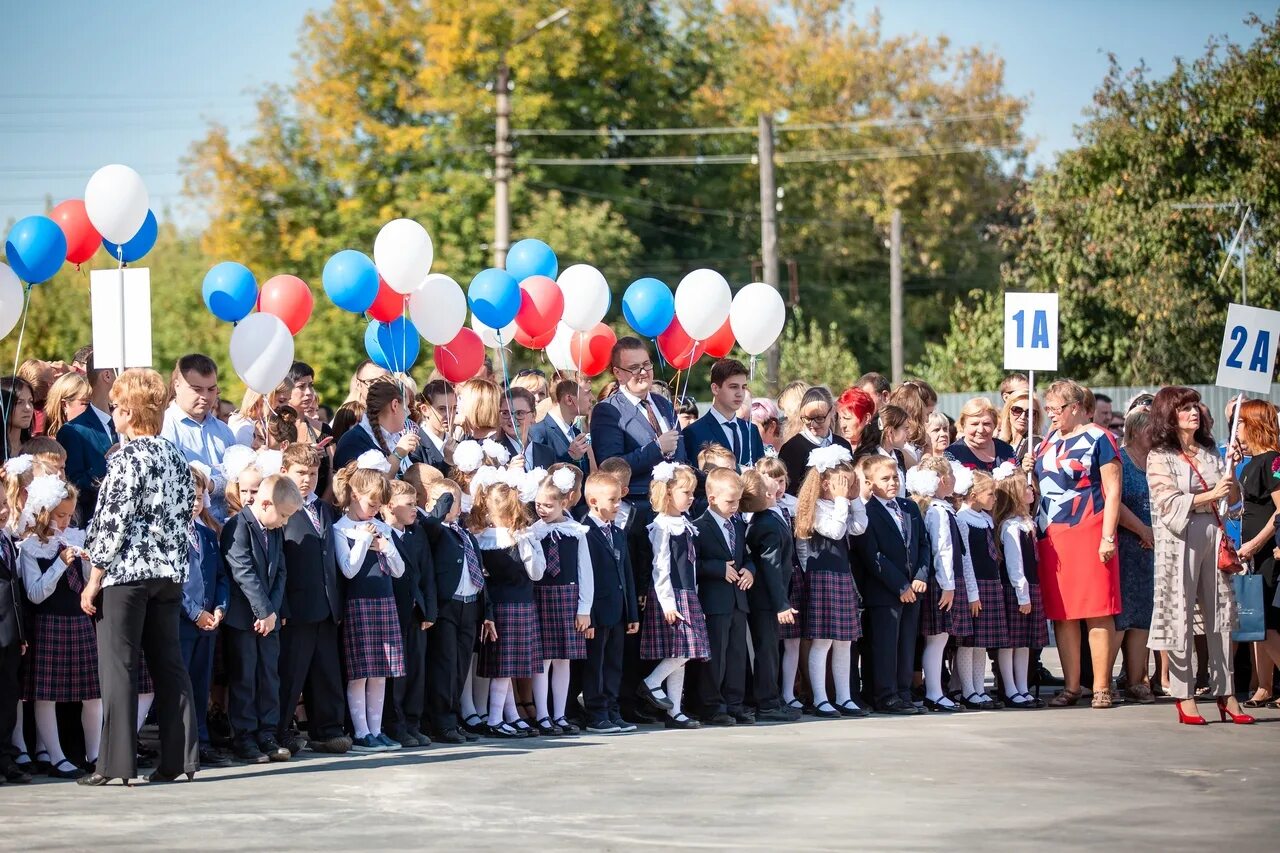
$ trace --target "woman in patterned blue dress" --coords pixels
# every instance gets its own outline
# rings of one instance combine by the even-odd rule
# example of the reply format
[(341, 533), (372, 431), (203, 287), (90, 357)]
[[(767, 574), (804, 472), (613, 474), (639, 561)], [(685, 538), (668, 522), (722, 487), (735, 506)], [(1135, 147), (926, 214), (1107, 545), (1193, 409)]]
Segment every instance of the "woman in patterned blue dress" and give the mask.
[(1126, 697), (1144, 705), (1155, 701), (1149, 685), (1147, 642), (1154, 600), (1154, 557), (1149, 494), (1146, 471), (1150, 442), (1147, 430), (1149, 417), (1145, 410), (1130, 411), (1125, 421), (1124, 444), (1121, 454), (1123, 469), (1122, 503), (1118, 541), (1120, 557), (1121, 612), (1116, 618), (1116, 630), (1121, 635), (1120, 644), (1124, 651), (1127, 680)]

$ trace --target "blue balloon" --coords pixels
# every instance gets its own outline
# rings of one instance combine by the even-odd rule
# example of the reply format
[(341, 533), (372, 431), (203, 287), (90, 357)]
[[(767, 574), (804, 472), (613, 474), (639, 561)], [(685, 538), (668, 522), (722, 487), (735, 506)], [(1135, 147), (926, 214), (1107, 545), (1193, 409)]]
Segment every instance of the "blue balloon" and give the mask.
[(322, 278), (324, 288), (331, 301), (341, 309), (361, 315), (370, 308), (378, 296), (379, 278), (375, 264), (367, 255), (355, 250), (342, 250), (330, 258), (323, 269)]
[(624, 317), (629, 325), (643, 337), (655, 337), (667, 329), (675, 315), (674, 297), (669, 287), (659, 279), (645, 277), (634, 281), (626, 290), (622, 299)]
[(472, 313), (483, 323), (495, 329), (502, 329), (513, 321), (520, 308), (521, 302), (521, 292), (516, 280), (508, 272), (494, 268), (490, 268), (482, 271), (474, 277), (468, 290), (468, 297)]
[(408, 318), (400, 317), (388, 324), (372, 320), (366, 330), (364, 341), (368, 357), (377, 365), (392, 372), (407, 372), (417, 360), (420, 350), (420, 337), (414, 325)]
[(122, 250), (122, 260), (126, 263), (131, 263), (142, 258), (154, 247), (158, 233), (158, 224), (153, 212), (149, 210), (143, 224), (137, 233), (128, 241), (121, 246), (103, 238), (103, 245), (114, 260), (121, 258), (117, 251)]
[(522, 239), (509, 248), (506, 261), (506, 270), (518, 283), (531, 275), (541, 275), (555, 280), (558, 274), (558, 260), (554, 251), (545, 243), (536, 239)]
[(67, 253), (67, 242), (64, 232), (52, 219), (44, 216), (29, 216), (18, 221), (10, 230), (6, 240), (5, 253), (10, 266), (21, 280), (29, 284), (39, 284), (51, 278), (59, 271)]
[(253, 310), (258, 298), (258, 288), (252, 272), (242, 264), (235, 262), (223, 262), (214, 266), (205, 276), (202, 287), (202, 295), (207, 308), (219, 319), (230, 322), (239, 322)]

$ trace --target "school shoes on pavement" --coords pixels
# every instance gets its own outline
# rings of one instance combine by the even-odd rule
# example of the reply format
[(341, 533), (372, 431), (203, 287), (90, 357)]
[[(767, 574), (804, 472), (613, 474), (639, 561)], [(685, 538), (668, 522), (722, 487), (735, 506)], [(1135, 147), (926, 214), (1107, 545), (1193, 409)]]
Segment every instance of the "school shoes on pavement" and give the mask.
[(668, 717), (664, 722), (665, 728), (670, 729), (690, 730), (701, 728), (701, 723), (681, 713), (676, 717)]
[(637, 687), (636, 693), (638, 697), (650, 704), (654, 708), (665, 711), (669, 711), (673, 709), (674, 705), (670, 698), (663, 693), (661, 695), (649, 686), (642, 680)]
[(404, 744), (395, 739), (390, 737), (384, 733), (379, 733), (373, 737), (378, 742), (388, 751), (400, 749)]
[(971, 694), (961, 699), (963, 706), (971, 710), (997, 710), (996, 703), (988, 698), (984, 698), (981, 694)]
[(936, 713), (952, 713), (961, 712), (965, 709), (962, 706), (953, 704), (943, 704), (939, 701), (936, 701), (925, 698), (923, 701), (924, 707), (926, 711)]
[(296, 730), (292, 730), (287, 732), (280, 742), (282, 746), (288, 750), (291, 756), (295, 756), (304, 750), (308, 743), (308, 738)]
[(586, 728), (587, 732), (593, 734), (614, 734), (619, 733), (623, 730), (611, 720), (594, 721), (589, 723)]
[(436, 741), (448, 744), (459, 745), (467, 743), (468, 739), (462, 732), (455, 728), (442, 731), (435, 737)]
[(899, 698), (895, 698), (887, 702), (883, 703), (876, 708), (877, 713), (889, 715), (915, 715), (921, 712), (911, 704)]
[(626, 733), (637, 731), (638, 726), (633, 723), (627, 721), (619, 714), (613, 714), (610, 718), (612, 724), (616, 726), (621, 732)]
[(801, 718), (802, 714), (801, 709), (782, 706), (775, 709), (761, 710), (756, 713), (756, 720), (760, 722), (795, 722)]
[(231, 766), (233, 760), (220, 750), (210, 747), (201, 747), (199, 751), (199, 760), (201, 767), (207, 768), (226, 767)]
[(548, 717), (541, 717), (536, 722), (536, 727), (540, 735), (550, 737), (561, 736), (566, 732)]
[(353, 742), (352, 738), (342, 735), (331, 738), (319, 740), (312, 740), (307, 743), (312, 752), (335, 754), (344, 754), (351, 749)]
[(0, 774), (7, 783), (28, 784), (32, 781), (32, 776), (8, 755), (0, 757)]
[(737, 720), (731, 715), (726, 712), (718, 712), (703, 718), (703, 723), (708, 726), (725, 727), (731, 727), (737, 725)]
[(581, 728), (574, 723), (570, 722), (564, 717), (560, 717), (554, 720), (554, 725), (560, 729), (562, 734), (568, 736), (574, 736), (580, 734)]
[(837, 709), (842, 717), (857, 718), (870, 716), (868, 711), (851, 700), (846, 701), (846, 702), (836, 706)]
[(47, 776), (54, 779), (73, 780), (77, 780), (86, 775), (85, 772), (65, 758), (52, 764), (50, 768), (47, 772)]
[(388, 748), (383, 745), (373, 734), (366, 734), (365, 736), (356, 738), (353, 740), (350, 752), (360, 754), (370, 754), (388, 751)]
[(271, 759), (259, 748), (258, 744), (251, 741), (244, 740), (236, 743), (233, 750), (233, 754), (235, 759), (243, 763), (256, 764), (263, 764), (268, 763)]
[(511, 724), (504, 721), (498, 725), (488, 726), (487, 736), (496, 739), (521, 739), (526, 737), (525, 733)]
[(812, 712), (814, 716), (830, 719), (835, 718), (839, 718), (841, 715), (838, 709), (829, 701), (824, 701), (813, 707)]
[(262, 752), (265, 753), (270, 761), (281, 762), (288, 761), (291, 757), (291, 752), (277, 741), (274, 736), (267, 736), (259, 739), (259, 747)]
[(738, 710), (730, 711), (730, 714), (738, 725), (755, 725), (757, 718), (754, 712), (744, 709)]
[(420, 745), (418, 739), (414, 736), (406, 729), (400, 729), (391, 733), (390, 737), (401, 746), (408, 748), (414, 748)]

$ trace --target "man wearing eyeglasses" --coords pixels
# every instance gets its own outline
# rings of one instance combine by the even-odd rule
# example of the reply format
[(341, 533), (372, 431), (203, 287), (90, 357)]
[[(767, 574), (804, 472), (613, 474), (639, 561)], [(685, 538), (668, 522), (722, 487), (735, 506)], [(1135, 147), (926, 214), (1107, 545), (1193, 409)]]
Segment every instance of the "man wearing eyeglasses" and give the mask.
[(763, 441), (755, 424), (738, 416), (738, 411), (748, 395), (748, 370), (742, 363), (733, 359), (721, 359), (712, 366), (710, 380), (713, 399), (711, 410), (683, 430), (683, 440), (686, 448), (695, 453), (699, 452), (708, 444), (719, 444), (732, 452), (740, 469), (751, 467), (764, 455)]
[(686, 448), (676, 424), (675, 413), (669, 401), (650, 393), (654, 378), (654, 368), (644, 343), (639, 338), (624, 336), (614, 345), (611, 356), (612, 373), (619, 384), (618, 392), (597, 404), (592, 411), (590, 431), (593, 449), (598, 463), (614, 457), (621, 457), (630, 465), (632, 473), (627, 500), (632, 503), (646, 503), (653, 467), (663, 461), (689, 464)]

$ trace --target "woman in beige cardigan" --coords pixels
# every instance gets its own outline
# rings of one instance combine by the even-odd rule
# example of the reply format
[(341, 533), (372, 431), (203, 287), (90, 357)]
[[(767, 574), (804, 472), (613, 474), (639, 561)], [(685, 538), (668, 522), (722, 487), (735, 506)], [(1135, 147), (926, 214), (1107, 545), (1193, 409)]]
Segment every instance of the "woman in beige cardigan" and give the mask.
[(1155, 582), (1154, 605), (1148, 647), (1168, 652), (1170, 692), (1178, 701), (1179, 722), (1192, 725), (1207, 724), (1195, 705), (1194, 622), (1201, 619), (1207, 641), (1210, 694), (1215, 695), (1223, 722), (1230, 716), (1235, 723), (1253, 723), (1253, 718), (1243, 714), (1233, 692), (1230, 634), (1237, 621), (1236, 603), (1230, 577), (1216, 568), (1221, 531), (1214, 509), (1225, 498), (1230, 505), (1239, 501), (1240, 490), (1233, 473), (1240, 451), (1234, 447), (1226, 463), (1216, 452), (1208, 422), (1202, 417), (1199, 394), (1186, 387), (1165, 387), (1156, 395), (1150, 415), (1151, 450), (1146, 463), (1155, 547)]

